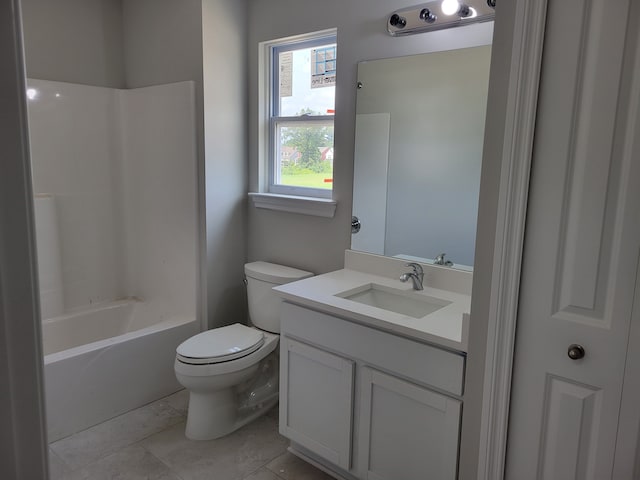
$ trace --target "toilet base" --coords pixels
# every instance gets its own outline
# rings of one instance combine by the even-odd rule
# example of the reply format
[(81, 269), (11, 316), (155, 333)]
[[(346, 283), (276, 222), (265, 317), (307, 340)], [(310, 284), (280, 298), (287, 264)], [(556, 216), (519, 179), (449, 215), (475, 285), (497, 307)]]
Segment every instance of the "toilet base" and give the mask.
[(233, 431), (236, 420), (236, 413), (235, 396), (232, 389), (231, 388), (210, 393), (199, 393), (191, 392), (189, 398), (188, 412), (186, 428), (186, 437), (193, 440), (207, 440), (217, 438), (225, 435)]
[[(279, 386), (278, 380), (279, 368), (278, 351), (273, 351), (258, 364), (234, 373), (227, 377), (221, 376), (198, 383), (198, 377), (178, 377), (182, 384), (191, 387), (189, 401), (185, 436), (193, 440), (211, 440), (227, 435), (264, 414), (277, 403)], [(239, 384), (221, 388), (224, 384), (229, 385), (231, 380), (240, 381)]]
[(185, 433), (186, 437), (192, 440), (213, 440), (229, 434), (261, 416), (276, 405), (278, 401), (278, 395), (275, 393), (247, 412), (238, 412), (237, 397), (232, 388), (207, 394), (190, 392), (187, 421)]

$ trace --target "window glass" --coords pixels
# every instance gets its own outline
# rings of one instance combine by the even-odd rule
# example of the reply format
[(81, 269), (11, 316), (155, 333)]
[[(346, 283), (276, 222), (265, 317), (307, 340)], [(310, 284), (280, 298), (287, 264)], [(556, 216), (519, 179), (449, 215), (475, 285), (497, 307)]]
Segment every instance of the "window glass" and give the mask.
[(320, 123), (316, 122), (302, 125), (285, 123), (279, 124), (277, 133), (278, 151), (276, 168), (277, 172), (276, 177), (279, 185), (332, 190), (333, 174), (333, 122)]
[(335, 110), (335, 87), (336, 69), (335, 64), (336, 44), (279, 52), (278, 57), (280, 75), (278, 115), (283, 116), (320, 115), (333, 115)]
[(310, 36), (308, 40), (291, 44), (283, 43), (274, 46), (272, 50), (273, 68), (271, 95), (269, 192), (276, 193), (325, 197), (331, 197), (333, 182), (335, 90), (336, 76), (336, 49), (335, 37), (314, 38)]

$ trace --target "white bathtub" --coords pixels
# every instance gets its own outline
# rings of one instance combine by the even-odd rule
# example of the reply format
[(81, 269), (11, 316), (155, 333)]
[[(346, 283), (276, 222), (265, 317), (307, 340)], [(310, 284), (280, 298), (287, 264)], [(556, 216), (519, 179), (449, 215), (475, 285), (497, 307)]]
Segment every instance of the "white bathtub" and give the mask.
[(175, 379), (173, 364), (177, 345), (200, 330), (196, 317), (174, 317), (149, 326), (143, 325), (140, 313), (145, 307), (144, 302), (130, 299), (110, 302), (43, 321), (43, 337), (47, 417), (49, 441), (54, 441), (175, 392), (181, 388)]

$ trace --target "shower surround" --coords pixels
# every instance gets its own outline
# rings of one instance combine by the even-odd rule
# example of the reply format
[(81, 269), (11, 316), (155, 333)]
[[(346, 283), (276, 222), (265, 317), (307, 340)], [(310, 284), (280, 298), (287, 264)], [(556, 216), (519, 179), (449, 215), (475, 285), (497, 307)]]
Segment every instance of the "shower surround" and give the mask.
[(128, 90), (122, 90), (30, 79), (28, 83), (29, 120), (45, 363), (45, 378), (49, 441), (54, 441), (180, 389), (173, 373), (175, 346), (201, 329), (197, 309), (198, 256), (197, 252), (198, 224), (194, 94), (193, 81)]

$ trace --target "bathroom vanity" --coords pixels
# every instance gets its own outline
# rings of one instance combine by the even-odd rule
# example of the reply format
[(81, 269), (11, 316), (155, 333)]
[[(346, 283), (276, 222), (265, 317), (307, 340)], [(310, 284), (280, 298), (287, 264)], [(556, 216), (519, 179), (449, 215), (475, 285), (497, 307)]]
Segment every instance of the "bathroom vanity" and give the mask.
[(424, 291), (414, 291), (411, 285), (398, 280), (399, 275), (407, 270), (406, 261), (347, 251), (345, 269), (281, 286), (275, 289), (284, 299), (281, 316), (280, 432), (291, 440), (290, 451), (339, 478), (347, 479), (406, 480), (431, 478), (452, 479), (457, 475), (459, 434), (463, 401), (471, 273), (425, 265)]

